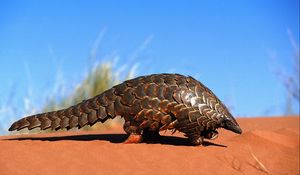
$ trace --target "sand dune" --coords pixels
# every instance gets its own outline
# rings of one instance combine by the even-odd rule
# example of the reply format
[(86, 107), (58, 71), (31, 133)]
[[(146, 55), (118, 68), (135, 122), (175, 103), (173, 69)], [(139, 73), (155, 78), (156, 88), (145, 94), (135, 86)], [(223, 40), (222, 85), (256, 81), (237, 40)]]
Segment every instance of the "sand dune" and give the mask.
[(52, 134), (40, 134), (9, 136), (0, 136), (0, 174), (23, 174), (21, 175), (30, 174), (70, 174), (74, 175), (79, 174), (173, 174), (271, 174), (299, 174), (299, 117), (271, 117), (267, 118), (242, 118), (238, 120), (244, 132), (241, 136), (224, 130), (219, 130), (219, 138), (212, 141), (206, 142), (206, 146), (202, 146), (198, 147), (190, 146), (186, 138), (180, 133), (171, 134), (162, 132), (163, 138), (157, 143), (127, 144), (120, 144), (126, 137), (123, 130), (119, 128), (103, 132), (60, 132)]

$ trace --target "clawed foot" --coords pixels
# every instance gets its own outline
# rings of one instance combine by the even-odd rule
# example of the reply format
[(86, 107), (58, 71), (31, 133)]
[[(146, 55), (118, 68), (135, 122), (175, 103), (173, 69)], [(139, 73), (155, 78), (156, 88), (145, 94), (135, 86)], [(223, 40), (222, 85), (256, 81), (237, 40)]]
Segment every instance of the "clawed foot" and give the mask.
[(213, 140), (216, 139), (218, 136), (218, 132), (216, 131), (211, 131), (209, 132), (205, 135), (206, 140), (207, 139)]
[(195, 138), (191, 138), (190, 140), (192, 144), (196, 146), (204, 144), (203, 143), (203, 139), (204, 141), (203, 137), (199, 137)]
[(141, 143), (143, 141), (150, 143), (152, 142), (156, 142), (162, 137), (160, 136), (158, 131), (154, 131), (144, 130), (142, 135), (140, 134), (135, 134), (131, 133), (129, 136), (123, 143), (127, 144), (132, 143)]
[(141, 143), (143, 139), (142, 140), (142, 135), (132, 134), (130, 134), (128, 138), (122, 143), (126, 144), (139, 143)]

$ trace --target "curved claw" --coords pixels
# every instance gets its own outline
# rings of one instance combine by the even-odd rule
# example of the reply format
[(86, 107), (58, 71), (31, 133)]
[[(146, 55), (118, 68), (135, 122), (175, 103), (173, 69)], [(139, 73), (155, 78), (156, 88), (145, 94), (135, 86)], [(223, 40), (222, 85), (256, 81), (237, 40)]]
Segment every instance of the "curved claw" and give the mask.
[(218, 132), (216, 131), (212, 131), (211, 134), (210, 138), (211, 137), (210, 139), (213, 140), (217, 138), (218, 136)]
[(209, 132), (205, 135), (206, 140), (207, 139), (213, 140), (216, 139), (218, 136), (218, 132), (216, 131), (211, 131)]

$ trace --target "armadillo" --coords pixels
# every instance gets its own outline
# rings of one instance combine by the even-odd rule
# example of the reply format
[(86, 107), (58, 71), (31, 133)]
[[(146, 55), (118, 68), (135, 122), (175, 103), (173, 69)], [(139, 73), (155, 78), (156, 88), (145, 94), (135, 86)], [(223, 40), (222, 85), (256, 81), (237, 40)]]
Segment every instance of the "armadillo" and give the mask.
[(83, 101), (66, 109), (32, 115), (21, 119), (13, 123), (8, 131), (20, 130), (24, 128), (33, 129), (38, 127), (42, 130), (50, 128), (53, 130), (66, 129), (70, 129), (76, 127), (80, 128), (86, 125), (91, 126), (97, 122), (104, 122), (108, 119), (112, 119), (118, 116), (123, 117), (125, 121), (123, 128), (128, 135), (127, 139), (123, 143), (138, 143), (143, 141), (143, 138), (152, 137), (159, 137), (159, 131), (166, 130), (172, 130), (184, 133), (193, 145), (199, 145), (203, 144), (204, 139), (215, 139), (218, 135), (217, 129), (222, 128), (229, 130), (235, 133), (241, 134), (242, 130), (234, 118), (226, 107), (217, 97), (213, 92), (200, 82), (189, 76), (185, 76), (178, 74), (154, 74), (146, 76), (141, 76), (124, 82), (115, 86), (92, 98)]

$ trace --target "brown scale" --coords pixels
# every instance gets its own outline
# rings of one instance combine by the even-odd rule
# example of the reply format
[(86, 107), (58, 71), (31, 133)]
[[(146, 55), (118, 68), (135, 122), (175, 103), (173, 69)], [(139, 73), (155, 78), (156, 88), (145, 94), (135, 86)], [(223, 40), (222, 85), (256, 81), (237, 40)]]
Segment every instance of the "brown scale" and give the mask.
[(50, 128), (53, 130), (64, 129), (70, 129), (76, 127), (80, 128), (86, 125), (92, 125), (98, 122), (104, 122), (109, 118), (113, 119), (117, 116), (123, 117), (125, 121), (123, 127), (125, 131), (129, 136), (125, 143), (135, 143), (140, 142), (145, 138), (150, 138), (157, 139), (159, 136), (159, 131), (168, 129), (177, 130), (186, 134), (192, 144), (198, 145), (202, 144), (204, 138), (209, 139), (214, 139), (219, 133), (215, 130), (221, 127), (241, 134), (241, 130), (235, 120), (221, 101), (206, 87), (201, 83), (193, 78), (184, 76), (177, 74), (153, 74), (153, 75), (137, 77), (115, 86), (92, 98), (85, 100), (80, 103), (66, 109), (29, 116), (13, 123), (8, 131), (19, 130), (25, 128), (32, 129), (38, 127), (43, 130)]

